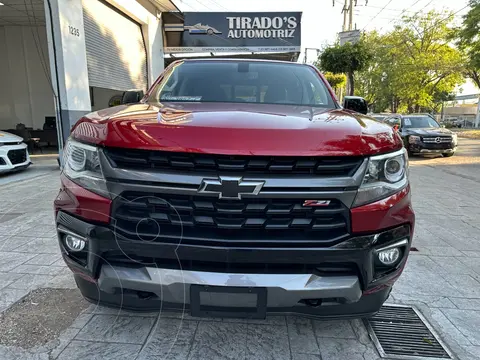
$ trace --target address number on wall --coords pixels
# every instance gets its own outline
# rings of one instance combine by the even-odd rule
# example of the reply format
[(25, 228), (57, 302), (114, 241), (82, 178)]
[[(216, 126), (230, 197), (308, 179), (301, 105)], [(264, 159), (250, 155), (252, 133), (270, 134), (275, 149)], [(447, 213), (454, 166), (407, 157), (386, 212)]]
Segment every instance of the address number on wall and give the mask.
[(69, 32), (71, 35), (79, 37), (80, 35), (79, 29), (72, 26), (68, 26)]

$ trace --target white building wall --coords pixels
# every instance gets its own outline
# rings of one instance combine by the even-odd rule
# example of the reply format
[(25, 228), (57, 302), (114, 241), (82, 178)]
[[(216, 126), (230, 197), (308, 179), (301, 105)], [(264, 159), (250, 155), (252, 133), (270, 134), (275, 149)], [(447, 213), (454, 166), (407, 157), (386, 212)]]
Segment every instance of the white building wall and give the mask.
[(0, 32), (0, 129), (14, 129), (17, 123), (22, 123), (34, 129), (42, 129), (46, 116), (55, 116), (53, 94), (49, 79), (50, 75), (47, 41), (45, 27), (17, 26), (1, 26)]
[(141, 4), (137, 1), (125, 0), (106, 0), (113, 6), (120, 10), (136, 21), (141, 24), (147, 52), (148, 82), (148, 86), (150, 87), (164, 69), (163, 36), (163, 32), (161, 18), (161, 12), (146, 2), (142, 1)]
[(152, 85), (162, 72), (164, 69), (163, 34), (163, 29), (162, 22), (160, 17), (158, 18), (152, 15), (150, 15), (148, 20), (148, 24), (144, 26), (144, 34), (146, 34), (147, 59), (148, 63), (147, 65), (149, 69), (149, 77), (148, 82), (150, 87)]

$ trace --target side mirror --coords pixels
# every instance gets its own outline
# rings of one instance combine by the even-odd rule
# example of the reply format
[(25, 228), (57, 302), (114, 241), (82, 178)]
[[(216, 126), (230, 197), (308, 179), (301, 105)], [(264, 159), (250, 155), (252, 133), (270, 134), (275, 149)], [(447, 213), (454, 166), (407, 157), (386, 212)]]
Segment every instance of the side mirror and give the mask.
[(398, 126), (400, 125), (396, 124), (393, 126), (394, 131), (398, 131), (400, 127)]
[(368, 112), (368, 105), (367, 101), (363, 98), (355, 96), (346, 96), (344, 97), (343, 108), (345, 109), (360, 113), (366, 115)]
[(143, 90), (133, 89), (135, 90), (129, 90), (124, 92), (123, 94), (121, 103), (124, 104), (138, 103), (144, 97), (144, 93)]

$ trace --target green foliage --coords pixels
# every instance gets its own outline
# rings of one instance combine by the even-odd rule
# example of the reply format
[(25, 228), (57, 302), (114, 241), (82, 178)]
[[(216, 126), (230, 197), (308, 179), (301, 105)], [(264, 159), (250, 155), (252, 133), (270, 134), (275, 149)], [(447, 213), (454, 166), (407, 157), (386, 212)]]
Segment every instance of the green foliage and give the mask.
[(373, 57), (368, 66), (365, 70), (357, 73), (357, 95), (364, 96), (372, 105), (374, 111), (382, 111), (389, 107), (392, 112), (413, 112), (437, 110), (442, 102), (449, 98), (456, 86), (463, 82), (463, 58), (461, 52), (448, 43), (453, 33), (450, 24), (453, 19), (450, 13), (440, 13), (432, 11), (427, 14), (402, 17), (402, 22), (387, 34), (379, 34), (375, 32), (365, 33), (362, 42), (371, 49)]
[(480, 12), (480, 0), (471, 0), (470, 5), (471, 9), (469, 11), (463, 18), (463, 22), (461, 27), (457, 29), (454, 35), (457, 41), (456, 43), (465, 54), (466, 72), (465, 70), (466, 75), (472, 79), (476, 85), (480, 88)]
[(326, 79), (329, 83), (332, 88), (335, 89), (343, 88), (345, 86), (346, 82), (346, 76), (343, 74), (336, 74), (329, 72), (325, 72), (324, 75)]
[(350, 84), (350, 95), (353, 95), (354, 89), (354, 72), (363, 70), (367, 67), (372, 55), (369, 48), (361, 41), (355, 44), (347, 43), (343, 45), (336, 44), (336, 45), (326, 48), (319, 57), (319, 63), (317, 64), (323, 71), (330, 72), (334, 74), (347, 74)]
[(355, 44), (347, 43), (341, 46), (337, 44), (334, 46), (326, 48), (320, 56), (320, 67), (325, 71), (331, 72), (335, 74), (344, 73), (349, 73), (365, 69), (371, 56), (370, 52), (363, 42), (359, 42)]

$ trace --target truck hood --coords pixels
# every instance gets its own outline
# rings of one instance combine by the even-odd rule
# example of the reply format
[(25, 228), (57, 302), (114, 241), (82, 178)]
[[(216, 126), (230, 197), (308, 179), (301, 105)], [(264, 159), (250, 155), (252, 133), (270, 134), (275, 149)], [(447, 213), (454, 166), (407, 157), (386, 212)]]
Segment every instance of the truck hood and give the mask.
[(0, 143), (20, 142), (23, 142), (23, 138), (13, 134), (6, 132), (0, 131)]
[(401, 132), (405, 135), (409, 135), (428, 136), (444, 136), (451, 135), (454, 133), (450, 130), (445, 128), (412, 128), (410, 129), (405, 129)]
[(393, 151), (402, 148), (401, 137), (389, 127), (362, 115), (337, 109), (314, 108), (305, 106), (229, 103), (163, 103), (161, 104), (140, 104), (119, 106), (91, 113), (87, 115), (78, 122), (72, 131), (72, 136), (79, 140), (103, 146), (183, 152), (197, 152), (236, 155), (334, 156), (349, 155), (368, 155)]

